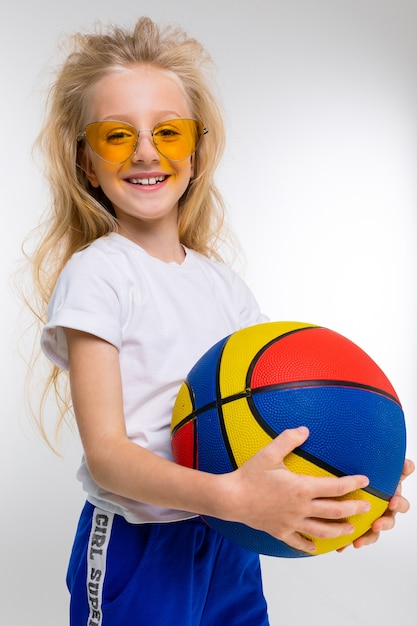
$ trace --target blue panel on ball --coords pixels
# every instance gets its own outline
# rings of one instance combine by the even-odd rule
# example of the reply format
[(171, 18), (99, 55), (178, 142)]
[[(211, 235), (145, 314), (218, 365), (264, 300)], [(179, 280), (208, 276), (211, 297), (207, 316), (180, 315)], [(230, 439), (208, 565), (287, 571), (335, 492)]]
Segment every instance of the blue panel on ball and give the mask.
[(216, 401), (216, 373), (220, 356), (224, 345), (228, 338), (224, 338), (207, 351), (197, 362), (188, 374), (188, 381), (194, 393), (194, 406), (196, 410), (200, 409)]
[(253, 395), (251, 399), (252, 408), (277, 435), (285, 429), (306, 425), (310, 430), (310, 436), (300, 449), (330, 465), (344, 474), (364, 474), (370, 478), (370, 487), (389, 497), (395, 492), (404, 462), (406, 441), (403, 411), (397, 403), (384, 396), (369, 390), (359, 388), (323, 386), (268, 391)]
[(230, 461), (224, 442), (218, 415), (217, 408), (213, 407), (200, 414), (197, 418), (198, 454), (198, 469), (204, 471), (215, 474), (219, 474), (231, 472), (234, 468)]
[(283, 542), (262, 531), (253, 529), (241, 523), (229, 522), (214, 518), (205, 516), (204, 518), (207, 524), (218, 532), (223, 536), (240, 546), (250, 551), (270, 556), (287, 558), (310, 557), (310, 554), (293, 549)]

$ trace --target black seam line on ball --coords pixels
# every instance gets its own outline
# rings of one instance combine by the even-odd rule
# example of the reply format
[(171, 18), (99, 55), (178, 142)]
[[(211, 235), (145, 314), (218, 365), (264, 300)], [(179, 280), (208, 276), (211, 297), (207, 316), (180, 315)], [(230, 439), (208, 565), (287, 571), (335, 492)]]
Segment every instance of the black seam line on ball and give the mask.
[[(326, 463), (319, 458), (300, 448), (296, 448), (292, 453), (298, 456), (324, 470), (338, 477), (348, 476), (346, 473), (342, 472), (333, 466)], [(368, 493), (382, 500), (387, 501), (391, 500), (391, 496), (372, 487), (369, 484), (368, 486), (360, 489), (360, 490)]]
[(174, 433), (185, 424), (193, 420), (200, 414), (217, 407), (219, 408), (223, 405), (231, 402), (245, 398), (249, 398), (260, 393), (266, 393), (271, 391), (288, 390), (300, 388), (325, 387), (335, 387), (354, 388), (361, 389), (372, 392), (391, 400), (401, 408), (400, 404), (394, 396), (378, 388), (363, 384), (341, 380), (325, 380), (306, 380), (267, 385), (251, 389), (248, 388), (242, 391), (224, 398), (217, 399), (191, 412), (179, 422), (173, 431)]
[(272, 391), (301, 388), (322, 387), (340, 387), (361, 389), (375, 393), (391, 400), (401, 408), (401, 405), (396, 397), (389, 393), (379, 388), (364, 384), (346, 380), (326, 379), (314, 379), (312, 380), (304, 380), (289, 382), (266, 385), (251, 389), (251, 395)]
[(249, 398), (255, 395), (272, 391), (287, 390), (301, 388), (324, 387), (333, 387), (356, 388), (375, 393), (389, 399), (401, 408), (399, 401), (392, 395), (378, 388), (358, 383), (341, 380), (328, 380), (309, 380), (289, 382), (262, 386), (254, 389), (246, 389), (242, 391), (224, 398), (216, 400), (207, 404), (202, 407), (195, 409), (182, 419), (174, 429), (173, 434), (181, 427), (188, 422), (193, 420), (200, 414), (217, 407), (220, 409), (222, 405), (244, 398)]

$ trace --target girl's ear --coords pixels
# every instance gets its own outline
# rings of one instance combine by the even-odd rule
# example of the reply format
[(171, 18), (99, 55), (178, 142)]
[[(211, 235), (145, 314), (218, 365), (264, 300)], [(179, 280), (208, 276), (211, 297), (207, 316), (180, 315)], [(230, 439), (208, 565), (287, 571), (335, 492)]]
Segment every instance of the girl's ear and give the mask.
[(85, 173), (90, 184), (95, 188), (99, 188), (100, 186), (98, 179), (93, 167), (91, 160), (86, 153), (85, 149), (81, 148), (78, 153), (78, 159), (80, 166)]
[(193, 153), (190, 158), (190, 177), (191, 179), (194, 178), (195, 173), (194, 168), (195, 157), (195, 153)]
[(95, 188), (99, 188), (100, 184), (96, 174), (94, 170), (90, 159), (86, 159), (86, 163), (84, 169), (84, 170), (89, 181), (91, 185)]

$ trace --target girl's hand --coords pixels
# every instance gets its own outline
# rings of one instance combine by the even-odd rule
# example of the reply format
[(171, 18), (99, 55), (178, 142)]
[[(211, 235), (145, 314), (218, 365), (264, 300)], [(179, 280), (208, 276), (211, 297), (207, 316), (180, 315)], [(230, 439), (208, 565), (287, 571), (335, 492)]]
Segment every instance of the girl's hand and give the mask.
[(354, 527), (342, 518), (369, 511), (369, 503), (362, 500), (337, 500), (336, 498), (367, 486), (370, 482), (365, 476), (325, 477), (315, 477), (295, 474), (287, 469), (283, 459), (292, 451), (304, 443), (308, 436), (308, 428), (303, 427), (296, 429), (286, 430), (234, 472), (225, 475), (229, 481), (230, 509), (233, 515), (229, 519), (242, 522), (252, 527), (265, 531), (296, 549), (314, 553), (314, 543), (303, 535), (306, 534), (322, 538), (333, 538), (352, 533)]
[[(404, 465), (403, 470), (398, 487), (394, 495), (391, 499), (388, 508), (384, 514), (374, 522), (370, 530), (365, 534), (354, 541), (352, 545), (356, 548), (360, 548), (375, 543), (379, 538), (380, 532), (392, 529), (395, 524), (395, 517), (397, 513), (406, 513), (410, 507), (408, 500), (401, 495), (402, 491), (402, 481), (413, 473), (415, 469), (415, 465), (410, 459), (406, 459)], [(343, 551), (344, 547), (338, 551)]]

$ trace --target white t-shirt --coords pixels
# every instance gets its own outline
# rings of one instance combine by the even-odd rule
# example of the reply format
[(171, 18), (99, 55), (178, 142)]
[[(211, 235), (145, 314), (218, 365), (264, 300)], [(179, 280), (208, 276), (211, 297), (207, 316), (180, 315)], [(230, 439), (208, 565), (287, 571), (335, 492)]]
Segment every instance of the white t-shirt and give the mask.
[[(249, 289), (237, 274), (227, 266), (209, 259), (188, 249), (183, 264), (166, 263), (149, 255), (137, 245), (119, 234), (113, 233), (95, 241), (87, 248), (73, 255), (61, 273), (48, 308), (48, 322), (42, 333), (41, 345), (47, 356), (62, 369), (69, 368), (64, 327), (86, 331), (115, 345), (119, 352), (126, 424), (129, 439), (167, 459), (172, 459), (170, 440), (171, 413), (177, 392), (195, 362), (216, 342), (240, 328), (266, 321)], [(124, 516), (128, 521), (136, 523), (170, 521), (188, 518), (193, 514), (153, 506), (131, 500), (103, 490), (92, 480), (84, 458), (77, 474), (91, 503)]]

